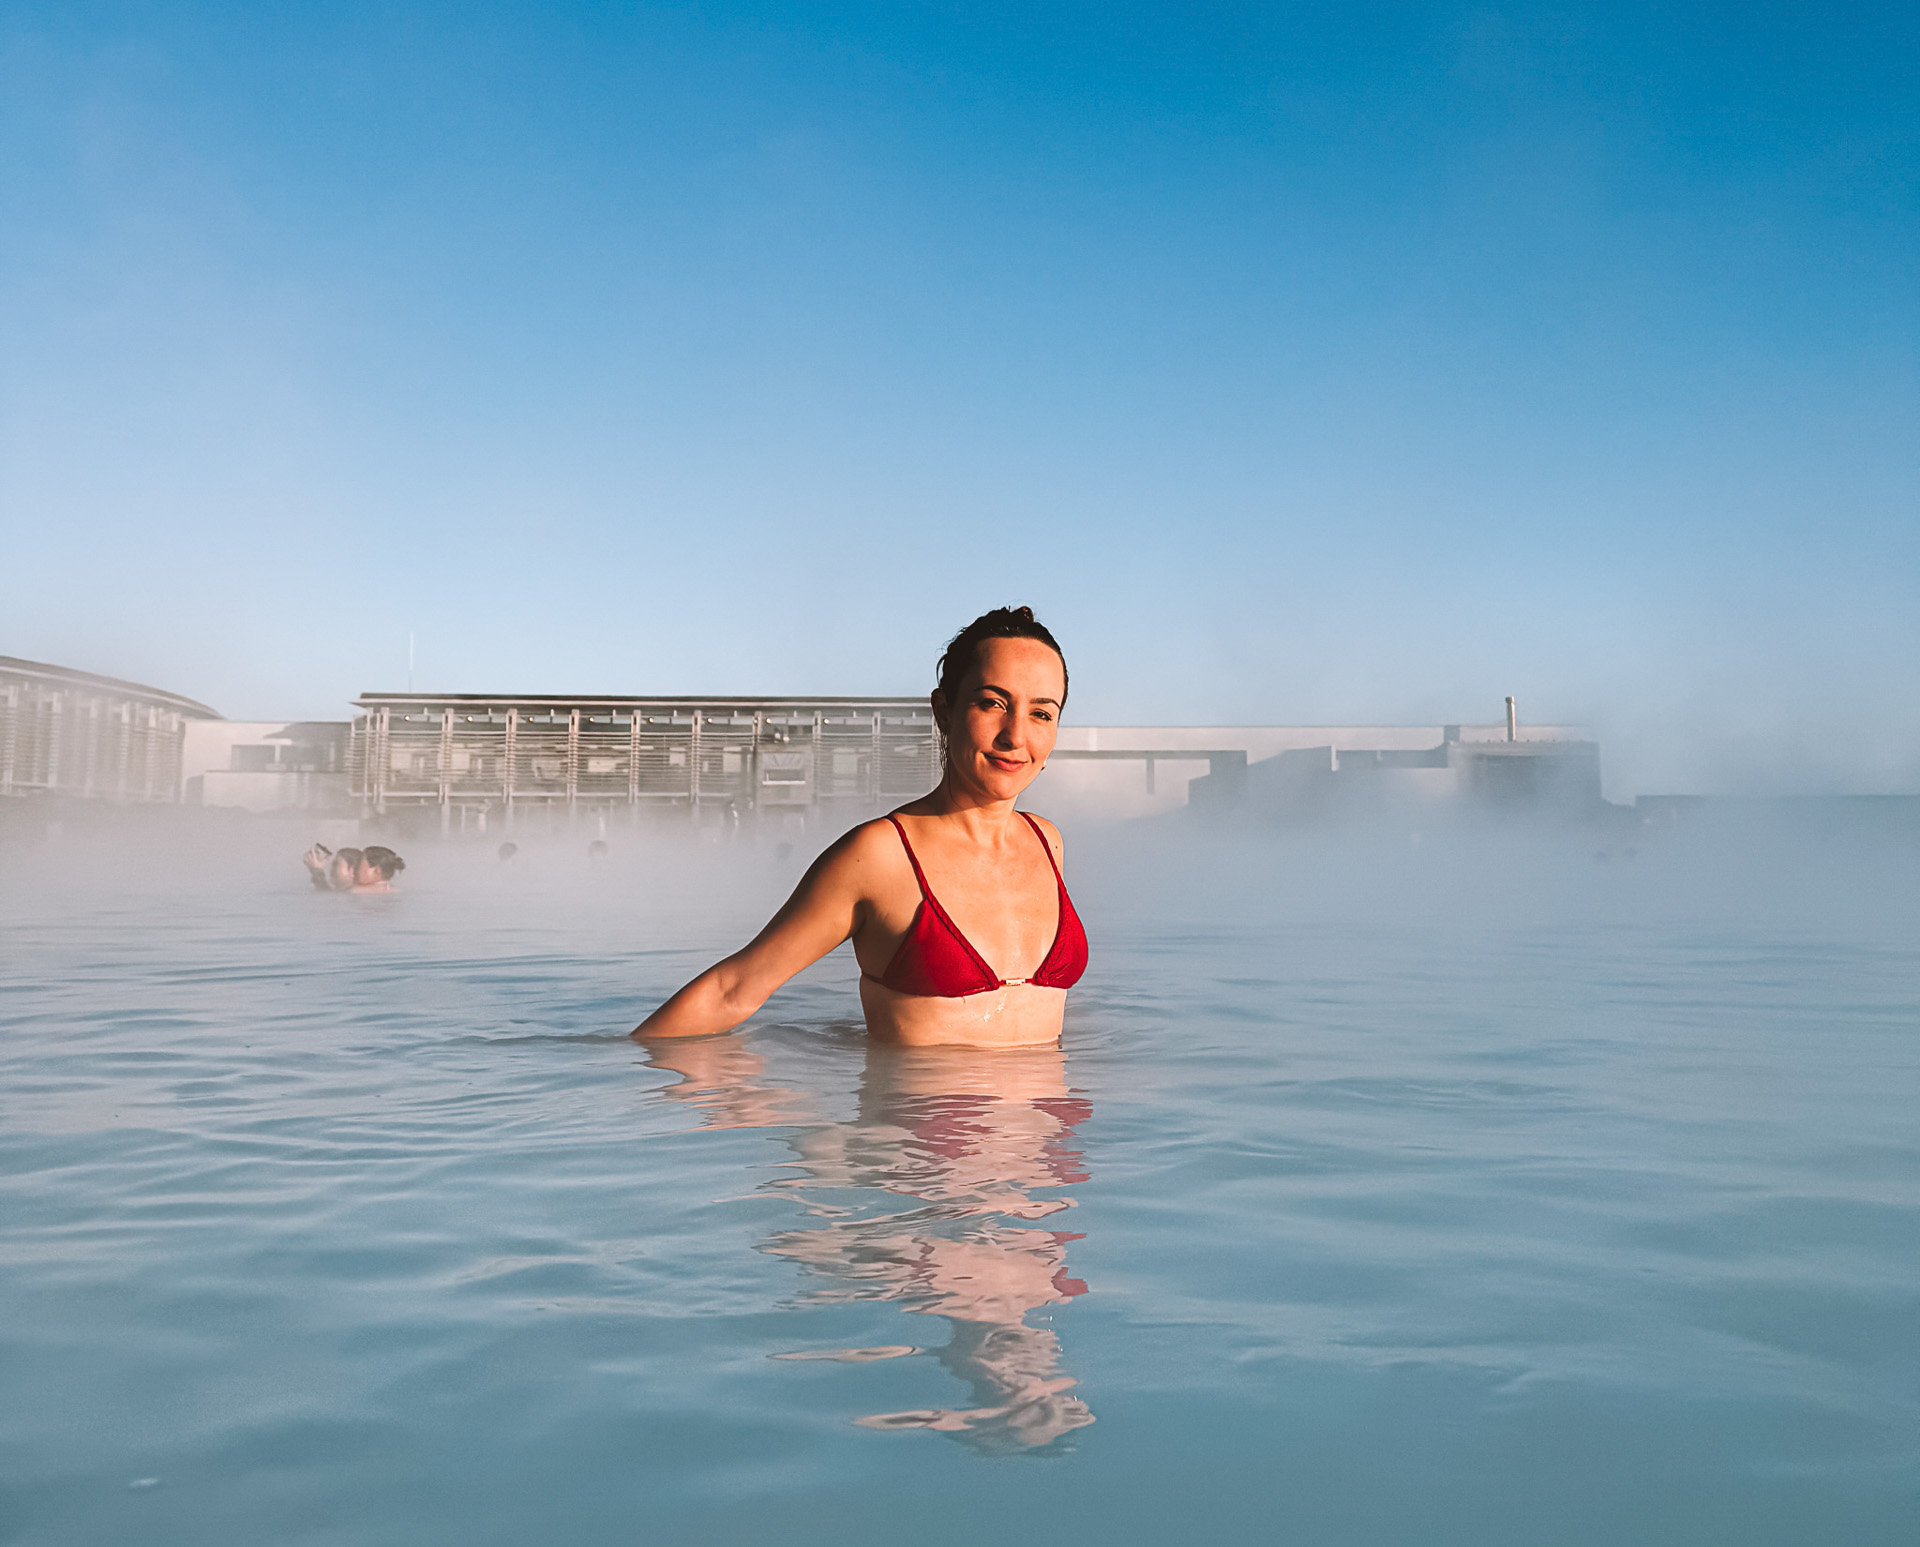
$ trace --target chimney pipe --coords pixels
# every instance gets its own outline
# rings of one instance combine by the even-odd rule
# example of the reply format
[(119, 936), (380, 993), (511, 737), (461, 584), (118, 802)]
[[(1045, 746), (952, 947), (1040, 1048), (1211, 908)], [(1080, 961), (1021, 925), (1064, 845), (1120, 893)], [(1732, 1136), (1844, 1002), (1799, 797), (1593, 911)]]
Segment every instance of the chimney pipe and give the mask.
[(1514, 696), (1507, 696), (1505, 699), (1507, 726), (1506, 740), (1511, 743), (1517, 741), (1517, 725), (1516, 702)]

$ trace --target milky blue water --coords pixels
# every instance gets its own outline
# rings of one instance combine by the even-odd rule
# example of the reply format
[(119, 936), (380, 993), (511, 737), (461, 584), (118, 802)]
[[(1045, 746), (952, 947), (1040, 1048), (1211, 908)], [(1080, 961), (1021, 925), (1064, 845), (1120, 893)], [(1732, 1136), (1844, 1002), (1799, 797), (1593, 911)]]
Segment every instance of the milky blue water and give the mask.
[(1912, 1543), (1920, 1527), (1920, 933), (1911, 844), (1768, 857), (1679, 845), (1601, 862), (1573, 839), (1502, 850), (1136, 849), (1080, 839), (1074, 881), (1096, 947), (1060, 1052), (907, 1054), (866, 1045), (844, 957), (810, 971), (745, 1034), (650, 1056), (621, 1035), (643, 1009), (751, 926), (792, 874), (764, 853), (617, 851), (606, 866), (535, 846), (509, 871), (474, 853), (415, 848), (404, 893), (386, 899), (311, 895), (292, 856), (199, 860), (167, 877), (34, 853), (0, 863), (0, 1535), (16, 1543), (969, 1543), (1018, 1535), (1091, 1542), (1186, 1542), (1206, 1533), (1285, 1543)]

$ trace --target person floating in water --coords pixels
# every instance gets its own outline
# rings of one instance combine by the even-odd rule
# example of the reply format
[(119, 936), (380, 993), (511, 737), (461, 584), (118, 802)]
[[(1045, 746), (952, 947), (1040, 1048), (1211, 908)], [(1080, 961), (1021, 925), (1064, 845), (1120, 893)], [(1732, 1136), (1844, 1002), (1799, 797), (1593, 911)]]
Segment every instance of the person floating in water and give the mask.
[(1027, 1046), (1054, 1042), (1061, 1032), (1066, 992), (1085, 971), (1088, 941), (1063, 883), (1061, 839), (1052, 824), (1015, 809), (1015, 802), (1044, 767), (1054, 745), (1069, 684), (1063, 654), (1050, 632), (1025, 607), (990, 611), (959, 632), (941, 657), (931, 706), (944, 743), (944, 775), (932, 793), (843, 836), (811, 866), (788, 901), (752, 942), (690, 981), (634, 1030), (636, 1040), (718, 1034), (746, 1020), (790, 977), (850, 939), (861, 969), (860, 998), (871, 1035), (911, 1045)]
[(314, 886), (319, 890), (364, 893), (390, 892), (393, 877), (405, 867), (405, 861), (390, 848), (375, 845), (364, 849), (344, 848), (336, 852), (317, 842), (303, 857)]

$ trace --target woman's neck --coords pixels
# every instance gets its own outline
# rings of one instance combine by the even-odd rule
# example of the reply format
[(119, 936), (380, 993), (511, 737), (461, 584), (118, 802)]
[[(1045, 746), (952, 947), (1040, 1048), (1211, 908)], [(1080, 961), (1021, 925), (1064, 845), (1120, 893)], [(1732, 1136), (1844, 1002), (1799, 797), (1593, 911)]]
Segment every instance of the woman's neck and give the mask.
[(950, 823), (977, 841), (991, 842), (1006, 832), (1014, 820), (1016, 811), (1015, 799), (997, 799), (980, 792), (957, 788), (950, 769), (927, 799), (930, 808), (924, 814)]

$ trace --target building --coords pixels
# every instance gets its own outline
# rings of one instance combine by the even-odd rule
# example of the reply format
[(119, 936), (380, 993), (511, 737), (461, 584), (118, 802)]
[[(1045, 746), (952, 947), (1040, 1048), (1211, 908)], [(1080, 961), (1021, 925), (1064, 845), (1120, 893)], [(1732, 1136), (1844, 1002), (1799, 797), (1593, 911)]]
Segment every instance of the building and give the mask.
[(1063, 727), (1048, 769), (1033, 786), (1033, 800), (1040, 809), (1119, 820), (1162, 814), (1189, 805), (1210, 815), (1260, 822), (1322, 819), (1401, 806), (1585, 807), (1601, 801), (1598, 750), (1587, 732), (1575, 726), (1521, 726), (1517, 723), (1401, 726)]
[[(0, 796), (55, 795), (114, 802), (180, 803), (255, 811), (425, 819), (447, 832), (670, 812), (696, 824), (842, 825), (925, 793), (941, 776), (937, 728), (924, 698), (363, 694), (349, 722), (232, 722), (180, 695), (55, 666), (0, 657)], [(1069, 819), (1124, 820), (1192, 806), (1205, 815), (1258, 822), (1318, 819), (1411, 804), (1581, 810), (1600, 805), (1598, 747), (1575, 726), (1519, 726), (1510, 709), (1507, 724), (1370, 727), (1065, 727), (1026, 804)]]
[(348, 722), (240, 722), (221, 720), (192, 722), (186, 726), (181, 759), (182, 800), (189, 805), (235, 808), (263, 814), (294, 811), (342, 817), (353, 809), (348, 776), (350, 729)]
[(182, 750), (187, 726), (221, 719), (215, 710), (185, 697), (122, 680), (38, 662), (0, 656), (0, 797), (63, 797), (119, 803), (173, 803), (180, 799)]
[(443, 830), (487, 829), (489, 825), (678, 810), (693, 821), (737, 821), (747, 815), (805, 826), (813, 813), (863, 813), (925, 793), (940, 775), (935, 727), (926, 700), (889, 698), (585, 697), (367, 693), (356, 699), (350, 751), (351, 793), (372, 816), (436, 810)]
[(1243, 765), (1221, 767), (1189, 784), (1190, 804), (1210, 817), (1278, 824), (1376, 817), (1392, 812), (1424, 814), (1470, 811), (1591, 816), (1604, 809), (1598, 746), (1584, 730), (1569, 726), (1516, 727), (1511, 720), (1505, 725), (1451, 725), (1421, 728), (1376, 728), (1370, 736), (1354, 727)]
[[(755, 820), (795, 826), (844, 823), (922, 794), (941, 776), (936, 726), (923, 698), (570, 697), (367, 693), (357, 699), (349, 760), (352, 798), (367, 815), (436, 814), (443, 831), (674, 810), (693, 822)], [(1598, 749), (1578, 727), (1501, 725), (1370, 727), (1065, 727), (1029, 799), (1036, 809), (1069, 817), (1121, 820), (1194, 806), (1211, 813), (1285, 820), (1394, 801), (1577, 805), (1600, 801)]]

